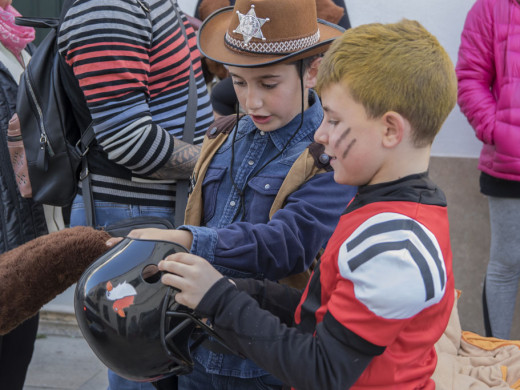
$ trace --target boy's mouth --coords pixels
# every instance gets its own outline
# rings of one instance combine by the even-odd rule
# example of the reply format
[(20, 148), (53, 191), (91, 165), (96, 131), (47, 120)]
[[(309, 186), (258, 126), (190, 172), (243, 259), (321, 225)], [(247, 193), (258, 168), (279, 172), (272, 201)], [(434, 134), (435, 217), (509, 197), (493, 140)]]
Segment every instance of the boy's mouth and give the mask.
[(255, 123), (264, 124), (268, 123), (271, 117), (272, 116), (265, 116), (251, 115), (251, 117)]
[(324, 150), (323, 153), (325, 154), (329, 157), (329, 161), (330, 160), (336, 159), (336, 156), (333, 155), (328, 152), (329, 151)]

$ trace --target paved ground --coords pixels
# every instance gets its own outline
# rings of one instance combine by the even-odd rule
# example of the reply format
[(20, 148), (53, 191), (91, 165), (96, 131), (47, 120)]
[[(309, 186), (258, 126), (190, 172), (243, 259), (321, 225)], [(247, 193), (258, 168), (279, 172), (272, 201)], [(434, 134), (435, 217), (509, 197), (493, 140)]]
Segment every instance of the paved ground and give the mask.
[(27, 375), (24, 390), (105, 390), (107, 386), (107, 373), (106, 368), (91, 350), (79, 331), (73, 311), (73, 300), (74, 285), (43, 308), (40, 314), (39, 336), (36, 341), (34, 354)]

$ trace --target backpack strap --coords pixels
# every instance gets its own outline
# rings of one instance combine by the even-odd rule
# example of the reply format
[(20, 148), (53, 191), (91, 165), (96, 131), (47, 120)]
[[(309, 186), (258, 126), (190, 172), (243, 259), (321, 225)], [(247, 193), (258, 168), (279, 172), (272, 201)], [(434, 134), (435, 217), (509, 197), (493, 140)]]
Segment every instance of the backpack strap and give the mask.
[[(79, 178), (81, 185), (87, 226), (96, 227), (96, 222), (94, 202), (90, 173), (88, 167), (87, 153), (95, 140), (95, 136), (92, 119), (84, 101), (84, 97), (77, 80), (70, 65), (66, 63), (65, 59), (60, 55), (58, 50), (56, 50), (58, 56), (61, 73), (61, 83), (67, 88), (69, 101), (73, 102), (75, 108), (81, 112), (75, 110), (74, 115), (80, 131), (78, 140), (76, 144), (77, 153), (81, 156), (81, 168)], [(57, 28), (57, 37), (59, 32), (67, 13), (77, 0), (65, 0), (59, 18), (59, 24)], [(84, 131), (82, 128), (86, 122), (88, 125)], [(80, 102), (84, 104), (76, 104)]]
[(88, 167), (88, 163), (86, 154), (88, 153), (90, 144), (94, 141), (95, 137), (92, 121), (86, 130), (82, 134), (76, 145), (77, 149), (79, 148), (81, 157), (81, 170), (79, 178), (82, 186), (82, 192), (86, 218), (86, 225), (88, 226), (95, 227), (96, 223), (93, 193), (91, 186), (91, 179)]

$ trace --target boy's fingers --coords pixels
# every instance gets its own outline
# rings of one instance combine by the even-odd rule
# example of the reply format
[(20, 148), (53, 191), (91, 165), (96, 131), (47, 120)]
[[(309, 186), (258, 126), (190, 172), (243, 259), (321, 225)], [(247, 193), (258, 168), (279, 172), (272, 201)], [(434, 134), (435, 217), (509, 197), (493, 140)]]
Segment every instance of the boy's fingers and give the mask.
[(183, 293), (181, 289), (180, 291), (179, 291), (175, 294), (174, 299), (176, 302), (180, 304), (194, 309), (196, 306), (196, 304), (193, 304), (191, 301), (190, 303), (189, 294)]
[(176, 253), (168, 256), (158, 264), (159, 269), (166, 271), (171, 272), (169, 267), (176, 263), (188, 266), (194, 265), (199, 260), (195, 255), (188, 253)]
[(182, 291), (184, 285), (182, 276), (177, 275), (172, 273), (166, 273), (162, 275), (161, 280), (162, 283), (173, 287), (177, 289)]
[(118, 243), (119, 242), (124, 238), (122, 237), (113, 237), (106, 241), (106, 246), (111, 247)]
[(184, 263), (182, 263), (172, 259), (168, 259), (170, 260), (163, 260), (159, 262), (158, 267), (159, 270), (164, 271), (182, 276), (184, 276), (189, 270), (189, 265)]
[(190, 265), (195, 263), (197, 261), (198, 257), (192, 254), (183, 252), (179, 252), (173, 254), (166, 257), (165, 261), (174, 261), (179, 263), (188, 264)]
[(153, 234), (153, 228), (143, 228), (139, 229), (135, 229), (129, 232), (128, 237), (136, 239), (143, 238), (147, 236), (147, 234), (151, 233), (152, 232)]

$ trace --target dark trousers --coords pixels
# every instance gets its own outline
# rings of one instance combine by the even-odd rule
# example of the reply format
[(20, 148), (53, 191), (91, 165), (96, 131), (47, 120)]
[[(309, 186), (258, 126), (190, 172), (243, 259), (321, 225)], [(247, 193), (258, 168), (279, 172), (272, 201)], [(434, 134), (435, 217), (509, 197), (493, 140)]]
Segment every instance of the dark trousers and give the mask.
[(19, 390), (23, 389), (28, 367), (32, 357), (38, 328), (39, 314), (27, 320), (5, 335), (0, 337), (0, 389)]

